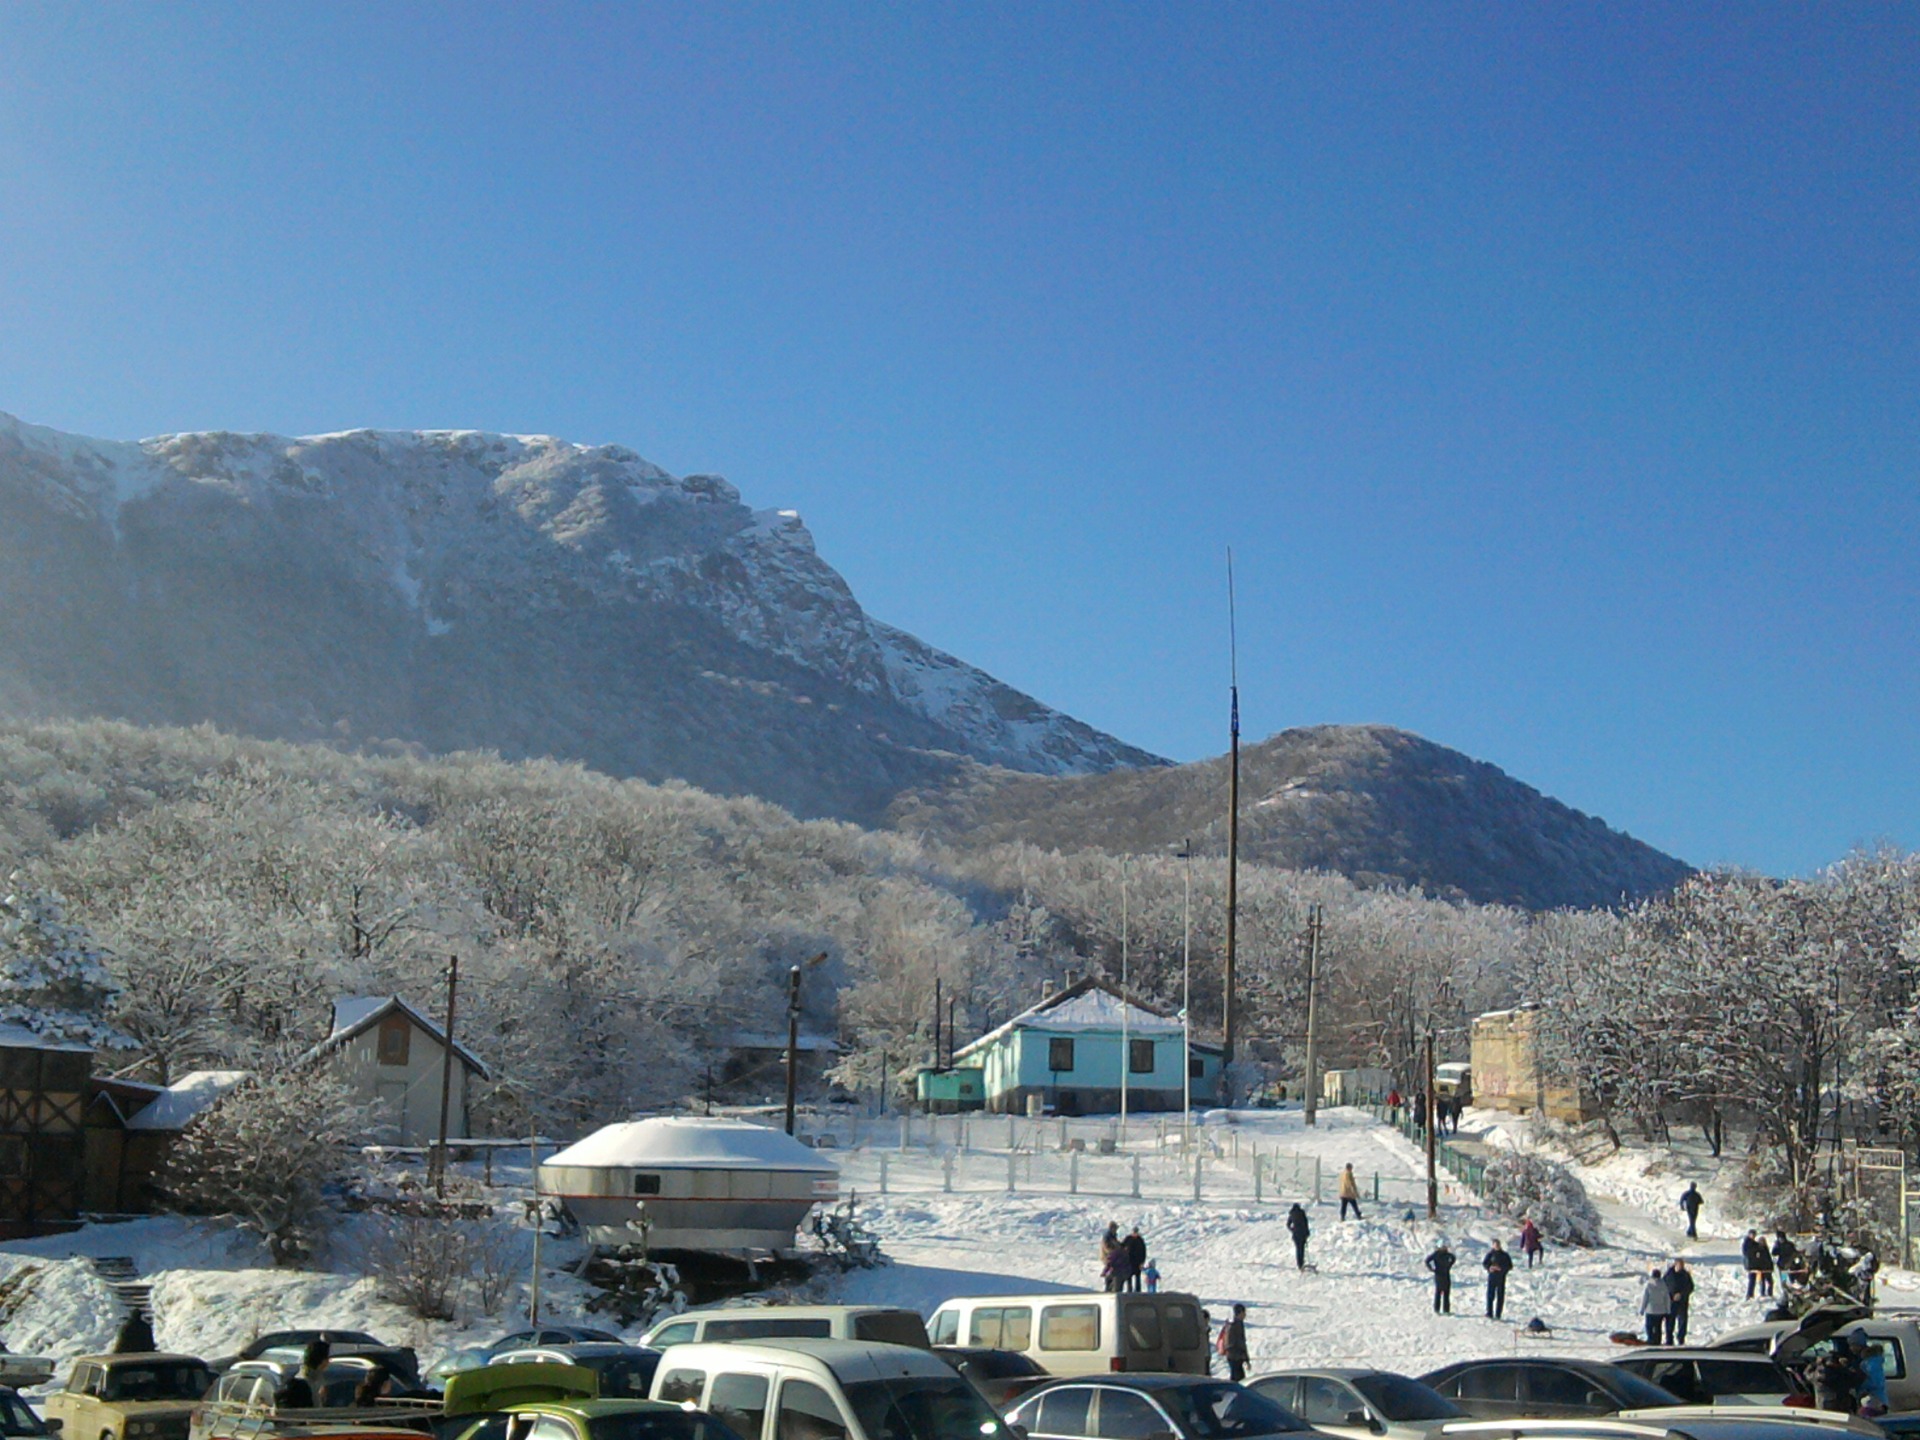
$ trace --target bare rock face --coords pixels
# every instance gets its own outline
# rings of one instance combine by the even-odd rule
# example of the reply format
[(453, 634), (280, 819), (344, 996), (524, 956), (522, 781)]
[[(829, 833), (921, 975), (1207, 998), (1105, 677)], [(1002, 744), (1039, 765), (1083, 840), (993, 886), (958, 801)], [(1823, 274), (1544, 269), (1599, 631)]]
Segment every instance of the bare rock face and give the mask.
[(167, 436), (136, 443), (91, 441), (0, 417), (0, 707), (19, 712), (109, 715), (145, 723), (205, 722), (276, 738), (403, 743), (578, 760), (614, 774), (687, 781), (718, 793), (760, 795), (804, 815), (874, 820), (903, 788), (936, 783), (964, 759), (1020, 771), (1073, 775), (1162, 763), (867, 615), (793, 512), (753, 510), (718, 476), (673, 477), (625, 448), (471, 432), (356, 432), (302, 438), (216, 433)]

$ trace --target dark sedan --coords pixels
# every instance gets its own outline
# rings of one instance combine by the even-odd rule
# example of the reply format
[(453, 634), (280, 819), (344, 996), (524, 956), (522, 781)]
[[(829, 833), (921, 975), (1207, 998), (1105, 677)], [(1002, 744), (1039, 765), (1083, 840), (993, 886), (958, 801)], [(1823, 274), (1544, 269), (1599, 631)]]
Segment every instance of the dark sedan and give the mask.
[(1519, 1417), (1544, 1418), (1588, 1418), (1609, 1415), (1628, 1409), (1647, 1409), (1684, 1404), (1681, 1398), (1624, 1369), (1602, 1362), (1567, 1358), (1531, 1357), (1476, 1360), (1454, 1363), (1418, 1378), (1476, 1419), (1495, 1420)]
[(1247, 1440), (1272, 1435), (1315, 1436), (1321, 1434), (1289, 1411), (1240, 1384), (1201, 1376), (1164, 1374), (1112, 1375), (1057, 1379), (1027, 1393), (1007, 1414), (1007, 1419), (1036, 1440), (1138, 1440), (1169, 1436), (1177, 1440)]
[(987, 1347), (963, 1346), (934, 1346), (934, 1352), (950, 1364), (992, 1404), (1003, 1411), (1023, 1394), (1052, 1378), (1046, 1369), (1021, 1352)]

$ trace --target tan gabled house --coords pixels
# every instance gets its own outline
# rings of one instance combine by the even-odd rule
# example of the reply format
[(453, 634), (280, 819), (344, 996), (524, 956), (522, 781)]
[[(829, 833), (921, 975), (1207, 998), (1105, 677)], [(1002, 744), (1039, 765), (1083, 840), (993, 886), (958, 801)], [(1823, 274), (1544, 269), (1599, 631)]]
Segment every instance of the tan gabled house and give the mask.
[[(370, 1138), (383, 1143), (408, 1146), (432, 1145), (438, 1139), (446, 1039), (444, 1030), (400, 997), (345, 997), (334, 1002), (332, 1032), (303, 1059), (310, 1063), (325, 1063), (374, 1113)], [(464, 1138), (470, 1135), (470, 1096), (472, 1080), (491, 1078), (486, 1065), (457, 1041), (453, 1046), (448, 1122), (449, 1138)]]

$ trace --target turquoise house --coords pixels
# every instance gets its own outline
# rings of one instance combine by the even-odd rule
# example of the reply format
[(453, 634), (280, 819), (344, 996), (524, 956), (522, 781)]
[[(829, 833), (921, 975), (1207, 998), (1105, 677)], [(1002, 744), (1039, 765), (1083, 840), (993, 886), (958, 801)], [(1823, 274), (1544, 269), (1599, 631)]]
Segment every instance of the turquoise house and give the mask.
[(1193, 1100), (1210, 1104), (1218, 1090), (1219, 1050), (1196, 1043), (1189, 1055), (1180, 1018), (1125, 994), (1107, 982), (1090, 976), (1049, 997), (957, 1051), (956, 1063), (981, 1073), (985, 1109), (1008, 1114), (1047, 1110), (1064, 1115), (1114, 1113), (1121, 1108), (1123, 1064), (1129, 1111), (1179, 1110), (1190, 1074)]

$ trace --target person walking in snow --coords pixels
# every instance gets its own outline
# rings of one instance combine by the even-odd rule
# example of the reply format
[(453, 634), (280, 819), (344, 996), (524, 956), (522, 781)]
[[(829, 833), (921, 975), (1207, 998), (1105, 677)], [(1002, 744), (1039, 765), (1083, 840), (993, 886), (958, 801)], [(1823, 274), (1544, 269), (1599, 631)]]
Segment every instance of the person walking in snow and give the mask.
[(1486, 1288), (1486, 1316), (1497, 1320), (1503, 1318), (1507, 1277), (1513, 1267), (1512, 1257), (1503, 1247), (1500, 1240), (1494, 1239), (1482, 1263), (1487, 1273)]
[(1360, 1191), (1352, 1163), (1348, 1162), (1344, 1167), (1339, 1180), (1338, 1191), (1340, 1202), (1340, 1221), (1346, 1220), (1349, 1206), (1355, 1219), (1363, 1219), (1359, 1203)]
[(1640, 1296), (1639, 1312), (1644, 1318), (1646, 1344), (1659, 1345), (1664, 1338), (1666, 1319), (1671, 1312), (1671, 1297), (1660, 1268), (1653, 1266)]
[(1110, 1222), (1100, 1241), (1101, 1276), (1104, 1291), (1114, 1292), (1122, 1289), (1125, 1279), (1126, 1252), (1118, 1231), (1117, 1222)]
[(1223, 1329), (1219, 1346), (1220, 1352), (1227, 1361), (1230, 1381), (1237, 1383), (1244, 1379), (1250, 1357), (1245, 1328), (1246, 1306), (1237, 1302), (1232, 1308), (1232, 1317)]
[(1417, 1131), (1425, 1131), (1428, 1121), (1428, 1093), (1422, 1090), (1417, 1092), (1413, 1103), (1412, 1116), (1414, 1126)]
[(1777, 1270), (1780, 1274), (1784, 1283), (1806, 1284), (1807, 1274), (1804, 1258), (1798, 1248), (1783, 1230), (1778, 1230), (1770, 1249)]
[(1443, 1237), (1437, 1243), (1435, 1248), (1425, 1259), (1425, 1266), (1434, 1276), (1433, 1309), (1435, 1313), (1451, 1314), (1451, 1277), (1456, 1258)]
[(1670, 1345), (1686, 1345), (1691, 1296), (1695, 1288), (1695, 1282), (1683, 1258), (1675, 1257), (1663, 1278), (1669, 1293), (1670, 1307), (1664, 1326), (1665, 1342)]
[(1124, 1288), (1129, 1291), (1138, 1292), (1141, 1286), (1143, 1272), (1147, 1263), (1147, 1247), (1137, 1223), (1121, 1243), (1126, 1259), (1126, 1274)]
[(1747, 1273), (1747, 1299), (1755, 1298), (1756, 1290), (1763, 1299), (1772, 1295), (1773, 1260), (1766, 1243), (1759, 1238), (1756, 1231), (1750, 1229), (1741, 1243), (1741, 1254)]
[(112, 1349), (115, 1354), (150, 1353), (158, 1349), (151, 1324), (143, 1311), (133, 1309), (119, 1328)]
[(1403, 1102), (1397, 1087), (1390, 1090), (1387, 1099), (1387, 1103), (1390, 1113), (1390, 1123), (1397, 1126), (1400, 1121), (1400, 1110)]
[(1154, 1261), (1149, 1258), (1143, 1271), (1147, 1293), (1157, 1293), (1160, 1279), (1160, 1274)]
[(1698, 1239), (1697, 1220), (1704, 1203), (1704, 1199), (1695, 1183), (1691, 1182), (1679, 1199), (1679, 1206), (1687, 1216), (1687, 1238)]
[(1286, 1218), (1286, 1226), (1292, 1237), (1297, 1270), (1303, 1271), (1306, 1267), (1306, 1249), (1311, 1230), (1310, 1222), (1305, 1209), (1297, 1202), (1293, 1202)]
[(1544, 1247), (1543, 1239), (1537, 1225), (1529, 1215), (1523, 1220), (1519, 1236), (1519, 1241), (1522, 1252), (1526, 1257), (1528, 1268), (1533, 1268), (1543, 1255)]

